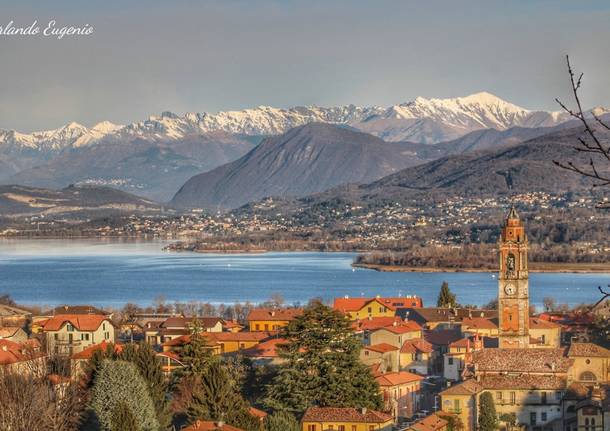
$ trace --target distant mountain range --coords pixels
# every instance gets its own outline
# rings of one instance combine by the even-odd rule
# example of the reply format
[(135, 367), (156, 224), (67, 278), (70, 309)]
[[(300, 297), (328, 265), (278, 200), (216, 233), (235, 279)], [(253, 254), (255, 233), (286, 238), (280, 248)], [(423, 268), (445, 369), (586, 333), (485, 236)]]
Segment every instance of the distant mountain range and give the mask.
[(59, 217), (68, 218), (75, 216), (80, 218), (84, 216), (97, 217), (119, 213), (131, 214), (136, 213), (158, 213), (163, 211), (163, 207), (156, 203), (121, 191), (106, 187), (77, 187), (73, 186), (60, 190), (53, 190), (20, 186), (0, 186), (0, 215), (4, 217), (17, 218), (21, 217), (42, 216), (51, 219)]
[[(190, 206), (179, 193), (173, 203), (192, 207), (196, 202), (216, 206), (234, 206), (268, 193), (301, 195), (326, 189), (347, 181), (360, 183), (373, 180), (399, 169), (450, 155), (516, 144), (573, 125), (565, 113), (526, 110), (483, 91), (466, 97), (447, 99), (419, 99), (388, 107), (297, 107), (286, 109), (262, 107), (240, 111), (178, 115), (169, 112), (127, 125), (117, 125), (106, 121), (89, 128), (73, 122), (55, 130), (25, 134), (14, 131), (0, 130), (0, 184), (13, 184), (60, 189), (72, 184), (113, 187), (160, 202), (168, 202), (184, 184), (190, 196), (199, 196)], [(265, 137), (290, 134), (291, 130), (311, 123), (324, 123), (332, 126), (334, 131), (325, 142), (312, 147), (329, 160), (309, 160), (313, 166), (307, 167), (306, 151), (293, 143), (287, 147), (306, 157), (300, 162), (282, 153), (285, 162), (280, 169), (260, 152), (250, 153)], [(367, 144), (359, 147), (362, 152), (352, 156), (348, 140), (338, 129), (365, 132)], [(201, 177), (210, 182), (197, 191), (189, 179), (205, 172)], [(352, 169), (347, 162), (340, 165), (340, 157), (357, 164)], [(238, 159), (250, 161), (247, 165), (231, 164)], [(265, 148), (278, 140), (282, 137), (267, 139)], [(333, 169), (332, 173), (322, 173), (323, 165)], [(258, 184), (259, 190), (250, 192), (251, 184)], [(249, 153), (257, 159), (239, 159)], [(220, 197), (224, 193), (231, 193), (236, 186), (235, 195)], [(331, 145), (334, 137), (340, 140), (338, 146)], [(609, 111), (596, 107), (598, 115)], [(363, 134), (355, 135), (362, 145)], [(239, 172), (249, 180), (236, 178)], [(231, 175), (231, 181), (224, 179), (224, 175)], [(263, 182), (252, 182), (256, 176)]]
[[(495, 197), (509, 194), (535, 192), (564, 193), (572, 191), (588, 191), (592, 189), (592, 181), (555, 166), (553, 160), (569, 160), (585, 164), (589, 161), (587, 154), (573, 150), (577, 140), (583, 133), (583, 128), (575, 127), (546, 134), (515, 145), (510, 145), (497, 149), (452, 155), (403, 170), (367, 184), (347, 184), (301, 198), (273, 199), (272, 212), (286, 214), (297, 213), (302, 215), (314, 208), (331, 208), (338, 203), (350, 204), (364, 207), (382, 205), (390, 202), (411, 203), (428, 201), (432, 204), (453, 197)], [(597, 134), (605, 144), (610, 144), (610, 133), (600, 129)], [(245, 212), (267, 207), (255, 202), (241, 209)], [(610, 172), (610, 166), (606, 166), (605, 172)]]
[(413, 166), (423, 162), (411, 144), (384, 141), (372, 135), (337, 126), (320, 123), (312, 123), (292, 129), (284, 134), (266, 139), (247, 154), (235, 161), (191, 178), (177, 193), (170, 204), (177, 207), (186, 208), (231, 209), (267, 196), (301, 196), (322, 191), (343, 183), (363, 183), (375, 180), (409, 166)]

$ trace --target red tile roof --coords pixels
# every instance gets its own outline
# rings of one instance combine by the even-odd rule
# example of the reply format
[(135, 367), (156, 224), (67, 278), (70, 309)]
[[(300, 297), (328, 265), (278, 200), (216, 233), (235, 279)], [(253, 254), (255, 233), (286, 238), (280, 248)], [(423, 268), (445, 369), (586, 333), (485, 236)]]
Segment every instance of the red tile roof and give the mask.
[(411, 332), (418, 332), (422, 330), (420, 325), (413, 321), (407, 321), (400, 325), (392, 325), (377, 329), (380, 330), (386, 330), (395, 334), (403, 334)]
[(493, 321), (497, 319), (493, 319), (482, 317), (465, 317), (462, 321), (462, 328), (477, 329), (485, 329), (489, 330), (498, 329), (498, 325)]
[(122, 345), (118, 344), (109, 343), (105, 341), (103, 341), (100, 343), (89, 346), (80, 352), (76, 353), (71, 356), (71, 359), (78, 360), (87, 360), (91, 358), (95, 352), (101, 350), (105, 351), (109, 346), (113, 346), (114, 352), (118, 353), (122, 351)]
[(41, 356), (40, 354), (35, 352), (30, 343), (18, 343), (4, 339), (0, 339), (0, 365), (8, 365), (29, 360)]
[(324, 407), (309, 407), (302, 418), (302, 422), (347, 422), (370, 423), (384, 423), (393, 419), (391, 415), (378, 411), (366, 409), (346, 408)]
[(364, 349), (379, 353), (387, 353), (387, 352), (399, 350), (399, 348), (387, 343), (378, 343), (380, 344), (369, 345), (364, 347)]
[(247, 318), (248, 321), (290, 321), (303, 314), (303, 308), (280, 308), (276, 309), (268, 308), (257, 308), (252, 310), (251, 310)]
[(533, 317), (531, 317), (530, 320), (530, 329), (559, 329), (562, 327), (559, 324), (551, 321)]
[(239, 431), (243, 431), (242, 429), (231, 426), (223, 423), (210, 421), (202, 421), (198, 420), (193, 424), (187, 427), (182, 429), (182, 431)]
[(384, 327), (396, 325), (399, 326), (405, 324), (404, 320), (399, 317), (389, 316), (382, 316), (380, 317), (370, 317), (372, 318), (358, 320), (353, 322), (352, 327), (356, 330), (370, 330), (368, 331), (379, 329)]
[(430, 353), (434, 350), (433, 345), (424, 339), (420, 338), (415, 339), (406, 340), (401, 348), (401, 353), (415, 353), (419, 352), (424, 353)]
[(380, 386), (393, 386), (416, 382), (422, 381), (425, 378), (416, 374), (404, 371), (398, 372), (390, 372), (382, 374), (376, 377), (376, 379)]
[(472, 379), (471, 380), (467, 380), (455, 385), (453, 385), (448, 388), (440, 393), (442, 395), (472, 395), (482, 391), (482, 387), (476, 380)]
[(521, 349), (486, 349), (472, 353), (472, 362), (479, 372), (503, 372), (507, 371), (515, 373), (566, 373), (574, 361), (565, 356), (565, 349), (537, 349), (523, 348)]
[(283, 344), (287, 342), (287, 340), (280, 338), (274, 338), (262, 342), (250, 348), (243, 350), (242, 354), (249, 357), (258, 357), (275, 358), (279, 356), (278, 351), (278, 344)]
[(0, 339), (3, 338), (9, 338), (15, 335), (16, 332), (21, 328), (17, 326), (3, 326), (5, 327), (0, 327)]
[(418, 421), (411, 425), (408, 429), (418, 431), (436, 431), (441, 430), (447, 427), (448, 423), (446, 420), (441, 418), (435, 414), (433, 414)]
[(102, 322), (107, 321), (111, 324), (113, 323), (104, 315), (71, 314), (64, 315), (57, 315), (48, 319), (43, 327), (43, 331), (57, 331), (66, 323), (71, 323), (74, 327), (80, 331), (96, 331), (102, 323)]
[(610, 358), (610, 350), (592, 343), (581, 343), (573, 342), (568, 351), (568, 357), (574, 357), (576, 356), (581, 357), (603, 357)]
[(345, 313), (350, 312), (355, 312), (360, 310), (369, 303), (376, 302), (390, 310), (394, 311), (398, 308), (422, 307), (423, 303), (421, 298), (414, 296), (409, 297), (387, 297), (365, 298), (335, 298), (333, 308)]
[(434, 345), (443, 346), (447, 345), (462, 338), (461, 331), (457, 330), (447, 329), (449, 330), (436, 330), (428, 331), (424, 334), (424, 338), (430, 343)]

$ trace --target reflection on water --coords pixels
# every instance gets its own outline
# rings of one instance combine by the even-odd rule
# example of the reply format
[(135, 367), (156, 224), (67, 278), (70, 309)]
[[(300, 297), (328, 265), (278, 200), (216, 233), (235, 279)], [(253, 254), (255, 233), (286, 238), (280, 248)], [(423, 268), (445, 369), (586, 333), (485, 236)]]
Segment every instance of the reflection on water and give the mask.
[[(266, 300), (274, 293), (281, 293), (288, 303), (303, 302), (315, 297), (330, 299), (343, 296), (406, 295), (415, 294), (423, 297), (425, 304), (434, 305), (442, 281), (447, 281), (461, 303), (483, 305), (496, 296), (497, 280), (489, 273), (387, 273), (351, 268), (353, 253), (298, 253), (236, 254), (227, 255), (165, 252), (161, 248), (167, 243), (161, 241), (82, 240), (0, 240), (0, 293), (8, 293), (20, 303), (50, 305), (68, 303), (88, 303), (96, 305), (120, 306), (130, 301), (148, 306), (159, 295), (170, 301), (208, 301), (213, 303), (258, 302)], [(546, 295), (555, 297), (558, 303), (578, 304), (598, 300), (596, 286), (610, 284), (610, 274), (530, 274), (530, 301), (539, 306)]]

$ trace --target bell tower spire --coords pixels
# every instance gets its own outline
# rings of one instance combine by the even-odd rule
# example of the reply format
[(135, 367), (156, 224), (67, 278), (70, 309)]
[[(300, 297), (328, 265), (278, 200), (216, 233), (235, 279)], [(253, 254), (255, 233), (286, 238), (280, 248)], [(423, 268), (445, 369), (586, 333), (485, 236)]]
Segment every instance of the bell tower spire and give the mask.
[(501, 348), (525, 348), (529, 346), (529, 302), (528, 279), (528, 242), (524, 225), (514, 206), (512, 206), (505, 221), (499, 242), (498, 308), (499, 314), (499, 332)]

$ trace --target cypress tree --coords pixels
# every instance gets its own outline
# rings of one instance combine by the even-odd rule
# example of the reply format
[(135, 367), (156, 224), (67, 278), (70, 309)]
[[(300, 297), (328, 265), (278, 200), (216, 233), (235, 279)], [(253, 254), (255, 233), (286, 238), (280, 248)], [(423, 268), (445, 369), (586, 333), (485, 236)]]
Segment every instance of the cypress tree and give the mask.
[(182, 361), (186, 364), (182, 371), (183, 375), (197, 375), (205, 372), (210, 364), (216, 360), (214, 357), (198, 320), (195, 319), (192, 324), (191, 329), (190, 342), (185, 345), (181, 353)]
[(158, 431), (159, 427), (153, 402), (149, 394), (147, 385), (135, 365), (129, 362), (118, 360), (104, 360), (99, 369), (91, 391), (91, 406), (103, 430), (110, 431), (115, 431), (114, 427), (118, 425), (115, 419), (115, 414), (129, 415), (125, 412), (128, 410), (135, 425), (133, 431)]
[(479, 417), (478, 422), (480, 431), (495, 431), (498, 427), (498, 420), (496, 411), (495, 404), (492, 394), (487, 391), (481, 394), (479, 401)]
[(439, 294), (437, 301), (437, 307), (452, 308), (457, 306), (456, 296), (450, 291), (448, 283), (445, 281), (443, 281)]
[(268, 388), (265, 403), (270, 408), (301, 414), (310, 406), (346, 407), (380, 409), (382, 404), (378, 385), (367, 367), (360, 361), (359, 356), (362, 345), (352, 330), (350, 322), (346, 316), (316, 301), (306, 308), (303, 314), (292, 321), (282, 332), (282, 336), (287, 339), (287, 343), (280, 348), (280, 356), (286, 361), (280, 366), (278, 374)]
[(131, 431), (138, 430), (138, 424), (129, 406), (125, 403), (121, 402), (116, 406), (112, 419), (112, 431)]
[(161, 429), (167, 429), (171, 422), (172, 416), (169, 407), (168, 396), (168, 387), (165, 377), (161, 368), (161, 362), (152, 347), (146, 343), (126, 345), (119, 356), (123, 360), (133, 363), (137, 368), (146, 383), (157, 414), (157, 418)]

